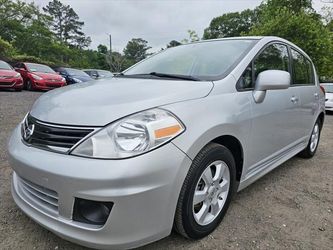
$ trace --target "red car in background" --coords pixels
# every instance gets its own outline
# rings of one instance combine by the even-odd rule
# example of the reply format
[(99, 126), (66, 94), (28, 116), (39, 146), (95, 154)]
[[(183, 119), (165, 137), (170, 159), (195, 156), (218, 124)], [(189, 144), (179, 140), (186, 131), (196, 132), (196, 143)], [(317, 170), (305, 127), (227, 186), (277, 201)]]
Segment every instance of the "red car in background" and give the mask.
[(0, 60), (0, 89), (13, 89), (17, 91), (21, 91), (23, 88), (23, 81), (21, 76), (20, 73), (16, 72), (9, 64), (5, 62)]
[(48, 90), (64, 86), (66, 85), (66, 80), (52, 69), (45, 65), (33, 63), (17, 63), (15, 66), (16, 71), (20, 73), (24, 81), (24, 85), (27, 90)]

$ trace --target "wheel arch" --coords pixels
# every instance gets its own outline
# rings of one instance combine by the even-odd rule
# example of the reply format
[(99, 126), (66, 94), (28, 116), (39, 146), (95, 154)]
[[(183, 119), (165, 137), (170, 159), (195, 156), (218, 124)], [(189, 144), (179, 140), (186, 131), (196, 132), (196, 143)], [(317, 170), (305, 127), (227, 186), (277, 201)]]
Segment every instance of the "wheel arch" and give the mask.
[(239, 182), (241, 179), (243, 168), (244, 159), (243, 148), (240, 141), (235, 137), (231, 135), (222, 135), (210, 141), (221, 145), (224, 146), (230, 150), (234, 158), (236, 165), (236, 180)]

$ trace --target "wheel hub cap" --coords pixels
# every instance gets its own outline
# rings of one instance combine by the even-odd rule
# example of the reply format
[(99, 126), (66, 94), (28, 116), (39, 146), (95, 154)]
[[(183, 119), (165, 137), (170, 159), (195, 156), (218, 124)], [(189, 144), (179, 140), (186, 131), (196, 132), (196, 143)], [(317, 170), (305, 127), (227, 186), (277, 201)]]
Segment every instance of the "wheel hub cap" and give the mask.
[(198, 181), (195, 191), (193, 199), (193, 214), (196, 221), (199, 225), (206, 225), (212, 222), (220, 213), (224, 205), (229, 191), (230, 183), (230, 172), (228, 167), (225, 162), (221, 161), (215, 161), (206, 167)]
[(319, 138), (319, 127), (318, 123), (316, 123), (311, 135), (310, 144), (310, 148), (311, 152), (314, 152), (318, 144)]

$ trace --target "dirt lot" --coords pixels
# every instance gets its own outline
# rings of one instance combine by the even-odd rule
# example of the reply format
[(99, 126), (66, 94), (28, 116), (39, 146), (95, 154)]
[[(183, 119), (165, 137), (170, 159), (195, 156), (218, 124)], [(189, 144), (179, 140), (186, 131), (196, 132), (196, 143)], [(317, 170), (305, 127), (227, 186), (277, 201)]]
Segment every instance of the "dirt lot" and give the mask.
[[(186, 240), (174, 233), (170, 236), (158, 242), (148, 245), (143, 249), (282, 249), (333, 249), (333, 128), (333, 116), (327, 115), (322, 134), (320, 146), (315, 157), (309, 160), (305, 160), (295, 157), (244, 190), (237, 195), (221, 225), (212, 235), (200, 241), (192, 241)], [(13, 202), (10, 192), (10, 178), (12, 172), (7, 159), (6, 150), (6, 144), (10, 134), (16, 124), (20, 122), (35, 100), (42, 93), (36, 92), (25, 92), (17, 93), (9, 92), (0, 92), (0, 249), (84, 249), (79, 246), (63, 240), (35, 223), (22, 213)]]

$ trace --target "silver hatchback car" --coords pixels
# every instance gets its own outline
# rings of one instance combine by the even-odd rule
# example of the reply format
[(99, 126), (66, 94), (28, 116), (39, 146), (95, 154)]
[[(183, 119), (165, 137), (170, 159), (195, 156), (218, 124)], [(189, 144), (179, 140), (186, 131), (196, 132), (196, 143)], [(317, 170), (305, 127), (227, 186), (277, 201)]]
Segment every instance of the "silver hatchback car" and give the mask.
[(10, 160), (13, 169), (12, 194), (17, 205), (31, 218), (63, 238), (89, 247), (122, 249), (137, 247), (160, 239), (170, 234), (173, 228), (186, 238), (197, 239), (207, 236), (218, 226), (225, 214), (234, 194), (295, 155), (310, 158), (315, 154), (324, 120), (325, 100), (311, 59), (296, 45), (277, 37), (245, 37), (203, 41), (168, 49), (140, 62), (114, 78), (65, 87), (43, 94), (35, 103), (31, 110), (14, 131), (8, 145)]

